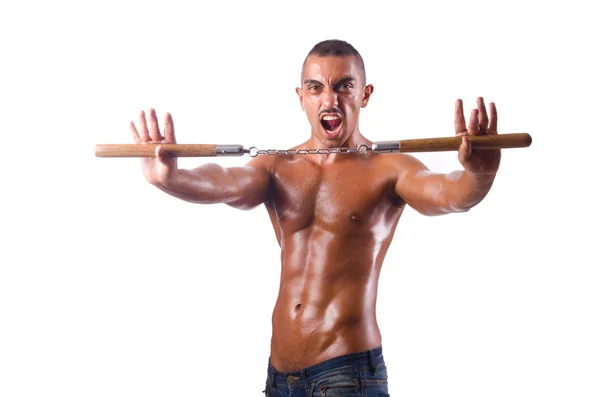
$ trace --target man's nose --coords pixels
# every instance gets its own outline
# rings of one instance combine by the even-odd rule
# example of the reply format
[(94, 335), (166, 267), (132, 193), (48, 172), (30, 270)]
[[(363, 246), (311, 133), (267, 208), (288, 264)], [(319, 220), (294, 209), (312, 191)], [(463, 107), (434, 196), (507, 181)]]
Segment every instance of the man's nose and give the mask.
[(323, 92), (323, 106), (326, 108), (330, 108), (337, 107), (338, 103), (336, 102), (338, 101), (337, 94), (335, 91), (332, 87), (327, 87)]

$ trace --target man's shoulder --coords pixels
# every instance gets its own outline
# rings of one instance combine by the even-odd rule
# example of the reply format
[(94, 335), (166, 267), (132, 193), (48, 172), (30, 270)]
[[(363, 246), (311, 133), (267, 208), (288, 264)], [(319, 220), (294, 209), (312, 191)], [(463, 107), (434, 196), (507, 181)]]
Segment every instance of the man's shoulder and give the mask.
[(424, 164), (414, 156), (410, 154), (404, 153), (379, 153), (374, 155), (378, 164), (385, 168), (400, 172), (406, 170), (418, 168), (422, 168)]

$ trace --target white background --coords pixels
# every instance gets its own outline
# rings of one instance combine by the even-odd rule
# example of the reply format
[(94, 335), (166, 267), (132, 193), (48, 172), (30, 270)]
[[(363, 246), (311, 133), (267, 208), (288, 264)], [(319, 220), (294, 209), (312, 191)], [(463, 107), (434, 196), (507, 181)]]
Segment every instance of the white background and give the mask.
[[(0, 396), (262, 396), (271, 334), (270, 318), (279, 283), (279, 250), (264, 207), (244, 212), (221, 205), (201, 206), (179, 201), (146, 184), (136, 159), (99, 159), (92, 154), (95, 143), (129, 143), (128, 121), (150, 107), (173, 113), (179, 143), (229, 143), (266, 148), (288, 148), (308, 138), (309, 126), (294, 94), (305, 54), (319, 41), (332, 38), (346, 39), (362, 53), (375, 94), (361, 117), (361, 130), (374, 141), (452, 135), (454, 99), (462, 98), (469, 111), (478, 95), (498, 104), (500, 133), (527, 132), (533, 136), (532, 147), (504, 151), (500, 172), (489, 196), (471, 212), (431, 218), (406, 209), (383, 267), (379, 290), (378, 313), (392, 396), (600, 396), (600, 304), (597, 215), (599, 78), (597, 14), (582, 2), (475, 1), (382, 3), (341, 1), (187, 3), (170, 1), (68, 2), (4, 2), (0, 9), (0, 104), (2, 143), (0, 306)], [(417, 154), (433, 171), (448, 172), (459, 167), (455, 153)], [(218, 159), (222, 165), (242, 165), (250, 158)], [(204, 163), (206, 159), (184, 159), (180, 164), (188, 169)]]

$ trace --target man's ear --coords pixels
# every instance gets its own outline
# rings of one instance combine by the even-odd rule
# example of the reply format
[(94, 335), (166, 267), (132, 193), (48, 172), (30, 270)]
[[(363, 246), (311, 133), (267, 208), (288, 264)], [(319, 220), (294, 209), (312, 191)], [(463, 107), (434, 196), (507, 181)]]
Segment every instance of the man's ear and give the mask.
[(303, 92), (302, 89), (297, 87), (296, 90), (297, 95), (298, 95), (301, 107), (304, 112), (305, 108), (304, 110), (303, 96)]
[(373, 85), (370, 84), (365, 87), (363, 99), (361, 103), (361, 107), (363, 108), (367, 106), (369, 100), (372, 93), (373, 93), (374, 89)]

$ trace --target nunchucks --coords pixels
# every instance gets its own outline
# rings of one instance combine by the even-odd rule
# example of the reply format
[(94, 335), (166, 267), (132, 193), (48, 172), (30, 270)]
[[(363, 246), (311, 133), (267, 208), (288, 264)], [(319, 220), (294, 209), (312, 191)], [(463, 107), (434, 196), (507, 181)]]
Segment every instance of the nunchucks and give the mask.
[[(363, 144), (355, 148), (347, 147), (312, 149), (270, 149), (262, 150), (255, 147), (246, 148), (242, 145), (236, 144), (196, 144), (162, 143), (120, 144), (99, 144), (95, 146), (95, 157), (154, 157), (156, 148), (159, 144), (171, 155), (175, 157), (203, 157), (236, 156), (248, 155), (254, 157), (261, 155), (298, 155), (344, 153), (357, 153), (363, 155), (370, 153), (394, 153), (455, 151), (459, 149), (462, 141), (462, 136), (445, 137), (396, 140), (392, 141), (378, 141), (368, 145)], [(470, 141), (472, 150), (506, 149), (530, 147), (532, 139), (529, 133), (505, 133), (492, 135), (467, 135), (467, 139)]]

